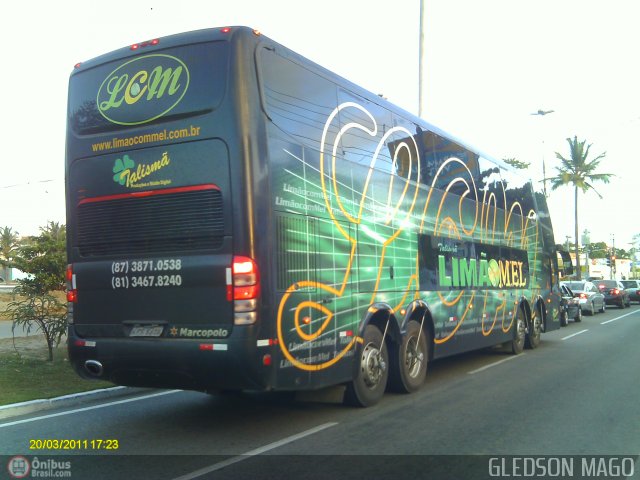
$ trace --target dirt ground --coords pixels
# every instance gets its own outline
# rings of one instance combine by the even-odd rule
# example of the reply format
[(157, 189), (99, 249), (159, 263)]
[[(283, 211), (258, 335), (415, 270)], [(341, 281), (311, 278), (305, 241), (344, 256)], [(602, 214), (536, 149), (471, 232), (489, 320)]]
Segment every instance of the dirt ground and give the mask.
[(2, 292), (4, 293), (0, 293), (0, 320), (2, 320), (6, 318), (3, 314), (4, 310), (8, 307), (8, 305), (12, 300), (13, 302), (13, 295), (10, 293), (6, 293)]
[[(12, 293), (2, 292), (0, 294), (0, 319), (4, 319), (7, 318), (3, 316), (2, 313), (8, 306), (10, 302), (21, 299), (20, 295), (15, 297)], [(66, 304), (66, 296), (65, 292), (56, 291), (51, 294), (61, 302), (61, 303)]]
[[(21, 336), (13, 338), (0, 338), (0, 354), (17, 352), (24, 356), (29, 356), (40, 357), (46, 354), (47, 347), (44, 335), (33, 334), (26, 337)], [(0, 294), (0, 323), (7, 325), (9, 329), (12, 322), (2, 315), (2, 313), (14, 299), (13, 294), (4, 292)], [(63, 346), (67, 338), (63, 338), (59, 344)], [(56, 297), (60, 292), (55, 293)]]
[[(18, 353), (23, 356), (28, 357), (36, 357), (40, 358), (47, 355), (47, 350), (46, 341), (44, 335), (31, 335), (27, 337), (6, 338), (0, 339), (0, 354), (13, 353)], [(63, 338), (60, 344), (62, 346), (64, 345), (65, 339)]]

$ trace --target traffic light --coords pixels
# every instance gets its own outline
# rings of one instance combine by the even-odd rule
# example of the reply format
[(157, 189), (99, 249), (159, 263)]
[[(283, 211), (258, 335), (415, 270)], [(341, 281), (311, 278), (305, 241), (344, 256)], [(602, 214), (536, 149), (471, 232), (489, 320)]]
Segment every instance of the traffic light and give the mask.
[(611, 261), (610, 257), (607, 257), (606, 260), (606, 265), (610, 267), (611, 265)]

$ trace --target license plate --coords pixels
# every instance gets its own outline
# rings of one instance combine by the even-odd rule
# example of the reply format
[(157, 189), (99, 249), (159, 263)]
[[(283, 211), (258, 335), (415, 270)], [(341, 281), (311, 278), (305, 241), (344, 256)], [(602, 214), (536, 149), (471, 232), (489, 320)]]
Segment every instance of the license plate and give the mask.
[(154, 325), (152, 326), (134, 326), (131, 331), (130, 334), (131, 337), (158, 337), (162, 334), (164, 327), (162, 326)]

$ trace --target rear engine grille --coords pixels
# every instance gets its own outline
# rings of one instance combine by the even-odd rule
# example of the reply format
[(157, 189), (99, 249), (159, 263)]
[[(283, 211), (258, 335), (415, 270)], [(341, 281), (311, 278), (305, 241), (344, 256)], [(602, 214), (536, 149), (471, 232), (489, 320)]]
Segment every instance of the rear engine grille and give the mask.
[(104, 256), (122, 254), (145, 254), (172, 251), (185, 251), (220, 248), (223, 242), (224, 224), (222, 194), (217, 188), (207, 188), (194, 191), (173, 191), (167, 193), (160, 191), (148, 196), (128, 196), (121, 198), (90, 199), (78, 205), (77, 246), (82, 257)]

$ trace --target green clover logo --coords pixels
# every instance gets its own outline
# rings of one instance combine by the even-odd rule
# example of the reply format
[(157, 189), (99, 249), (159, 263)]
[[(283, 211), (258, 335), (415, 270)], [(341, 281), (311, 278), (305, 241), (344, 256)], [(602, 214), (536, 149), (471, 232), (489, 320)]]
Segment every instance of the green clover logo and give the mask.
[(127, 176), (122, 174), (128, 170), (135, 168), (135, 163), (126, 153), (122, 159), (116, 159), (113, 169), (114, 174), (113, 178), (114, 182), (118, 183), (121, 185), (125, 185)]

